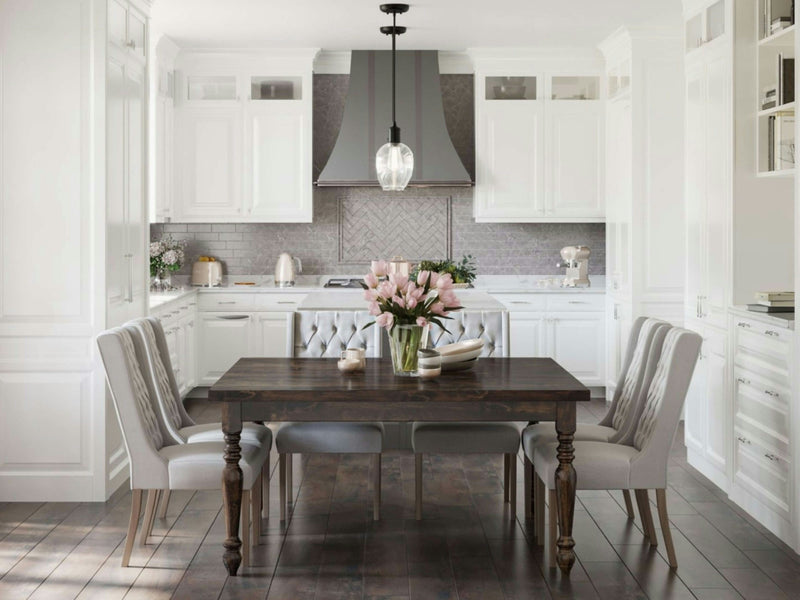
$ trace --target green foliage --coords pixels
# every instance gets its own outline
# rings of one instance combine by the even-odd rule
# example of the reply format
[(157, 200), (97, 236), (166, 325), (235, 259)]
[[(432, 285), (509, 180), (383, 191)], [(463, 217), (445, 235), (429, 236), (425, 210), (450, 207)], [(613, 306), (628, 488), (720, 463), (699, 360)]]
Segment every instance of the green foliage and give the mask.
[(441, 273), (450, 273), (455, 284), (469, 284), (473, 282), (477, 275), (477, 267), (473, 255), (465, 255), (460, 262), (455, 262), (451, 260), (433, 261), (426, 260), (422, 261), (416, 266), (412, 277), (415, 278), (419, 272), (424, 270)]

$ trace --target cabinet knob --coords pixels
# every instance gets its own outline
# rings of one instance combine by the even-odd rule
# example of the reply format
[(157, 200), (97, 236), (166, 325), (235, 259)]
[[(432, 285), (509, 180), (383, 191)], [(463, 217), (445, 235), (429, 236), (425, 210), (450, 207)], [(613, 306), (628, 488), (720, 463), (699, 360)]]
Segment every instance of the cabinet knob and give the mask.
[(780, 398), (780, 394), (771, 390), (764, 390), (764, 393), (769, 396), (775, 398)]
[(128, 40), (126, 44), (126, 46), (132, 49), (134, 49), (136, 48), (136, 44), (135, 40)]
[(750, 328), (751, 326), (751, 325), (745, 322), (738, 322), (737, 325), (738, 327), (745, 328)]
[(750, 444), (751, 443), (747, 438), (743, 437), (739, 436), (741, 437), (737, 437), (737, 440), (742, 443), (746, 444)]
[(771, 330), (765, 330), (765, 335), (776, 337), (779, 337), (780, 335), (777, 331)]
[(738, 379), (737, 377), (737, 382), (748, 385), (750, 384), (750, 380), (748, 380), (744, 378), (739, 377)]
[(780, 460), (778, 456), (768, 453), (767, 452), (764, 456), (769, 460), (775, 462), (779, 462)]

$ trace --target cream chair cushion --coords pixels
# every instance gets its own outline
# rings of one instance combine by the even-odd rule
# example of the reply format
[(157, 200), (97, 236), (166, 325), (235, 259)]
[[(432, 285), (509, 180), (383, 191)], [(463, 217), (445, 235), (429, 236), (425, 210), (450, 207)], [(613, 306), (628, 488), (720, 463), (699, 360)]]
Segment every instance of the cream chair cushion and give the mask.
[[(578, 488), (587, 490), (628, 489), (631, 471), (631, 461), (640, 453), (631, 446), (601, 442), (579, 441), (574, 443), (575, 453), (573, 465), (578, 476)], [(538, 444), (532, 457), (536, 471), (550, 489), (554, 489), (555, 473), (558, 466), (557, 451), (558, 443)]]
[[(225, 466), (224, 456), (225, 444), (218, 442), (202, 442), (191, 444), (178, 444), (162, 448), (159, 452), (166, 462), (169, 476), (169, 489), (174, 490), (219, 489), (221, 485), (222, 473)], [(252, 488), (261, 472), (261, 468), (267, 458), (269, 448), (261, 445), (242, 443), (241, 448), (241, 457), (239, 464), (243, 475), (243, 489), (248, 490)]]
[[(524, 451), (528, 457), (533, 457), (536, 446), (540, 444), (550, 444), (557, 443), (557, 436), (553, 422), (547, 422), (545, 423), (539, 423), (528, 426), (522, 433), (522, 443)], [(578, 424), (573, 439), (581, 441), (591, 441), (606, 442), (618, 432), (612, 427), (604, 426), (596, 424), (581, 424)]]
[[(181, 428), (179, 431), (187, 443), (214, 442), (224, 441), (224, 435), (221, 430), (221, 423), (208, 423)], [(241, 440), (242, 443), (255, 443), (263, 445), (269, 449), (272, 443), (272, 432), (268, 427), (254, 423), (242, 423)]]

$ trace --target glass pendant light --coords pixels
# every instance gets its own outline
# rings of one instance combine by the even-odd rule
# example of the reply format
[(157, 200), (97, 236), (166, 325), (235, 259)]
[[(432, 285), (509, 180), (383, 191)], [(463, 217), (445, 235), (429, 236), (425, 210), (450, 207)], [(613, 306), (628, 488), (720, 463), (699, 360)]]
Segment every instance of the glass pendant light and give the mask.
[(392, 36), (392, 125), (390, 129), (389, 142), (383, 145), (377, 152), (375, 162), (378, 181), (384, 191), (401, 191), (405, 189), (409, 182), (413, 173), (414, 161), (412, 150), (400, 141), (400, 129), (396, 123), (395, 109), (396, 99), (396, 36), (405, 32), (407, 28), (396, 26), (396, 15), (407, 12), (410, 6), (406, 4), (384, 4), (380, 6), (382, 12), (393, 15), (393, 25), (381, 27), (380, 32)]

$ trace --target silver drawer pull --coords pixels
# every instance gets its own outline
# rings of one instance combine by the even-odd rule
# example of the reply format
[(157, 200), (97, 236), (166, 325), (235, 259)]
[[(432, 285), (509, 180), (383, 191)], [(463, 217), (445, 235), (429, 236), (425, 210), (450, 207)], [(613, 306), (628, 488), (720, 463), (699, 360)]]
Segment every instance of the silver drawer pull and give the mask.
[(525, 304), (523, 305), (532, 304), (528, 301), (511, 301), (511, 304)]
[(772, 397), (776, 398), (780, 398), (780, 394), (777, 392), (776, 392), (769, 390), (764, 390), (764, 393), (769, 396)]
[(767, 453), (767, 454), (764, 455), (767, 459), (771, 461), (778, 462), (780, 461), (780, 458), (772, 454)]
[(196, 304), (196, 302), (193, 302), (189, 303), (189, 306), (195, 306)]
[(737, 382), (748, 385), (751, 383), (750, 380), (739, 377), (738, 379), (737, 377)]
[(217, 317), (218, 319), (227, 320), (236, 320), (249, 319), (249, 315), (245, 314), (241, 315), (218, 315)]
[(293, 305), (297, 303), (293, 301), (292, 301), (278, 301), (278, 304), (291, 304)]
[(582, 301), (576, 301), (572, 300), (567, 302), (569, 303), (567, 304), (588, 304), (588, 302)]
[(781, 335), (777, 332), (772, 330), (765, 330), (765, 335), (776, 337), (778, 337)]
[(233, 305), (237, 303), (236, 301), (218, 301), (217, 304), (220, 305)]
[(750, 328), (751, 326), (751, 325), (745, 322), (738, 322), (737, 325), (739, 327), (746, 328)]
[(741, 437), (737, 437), (737, 440), (742, 443), (746, 444), (750, 444), (751, 443), (747, 438)]

